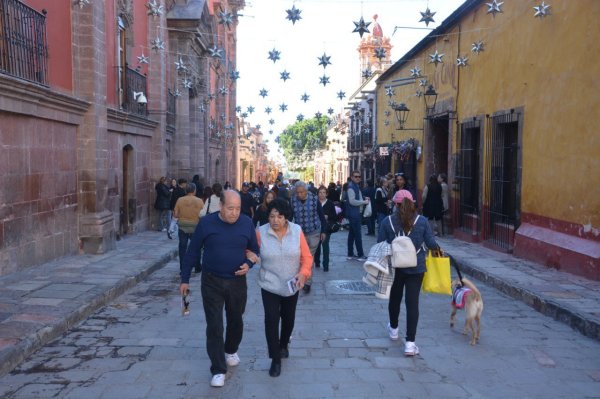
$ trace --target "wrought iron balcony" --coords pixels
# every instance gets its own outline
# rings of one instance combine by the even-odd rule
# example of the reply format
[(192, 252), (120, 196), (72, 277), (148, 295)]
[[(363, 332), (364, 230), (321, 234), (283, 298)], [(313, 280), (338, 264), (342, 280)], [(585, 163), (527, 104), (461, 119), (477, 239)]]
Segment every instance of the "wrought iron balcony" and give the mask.
[(26, 80), (48, 86), (48, 53), (45, 11), (43, 15), (17, 0), (1, 0), (0, 5), (0, 72)]
[(123, 92), (123, 99), (122, 108), (127, 112), (145, 116), (147, 116), (147, 104), (138, 102), (133, 92), (147, 94), (147, 80), (146, 76), (133, 69), (132, 69), (127, 66), (125, 68), (125, 86)]

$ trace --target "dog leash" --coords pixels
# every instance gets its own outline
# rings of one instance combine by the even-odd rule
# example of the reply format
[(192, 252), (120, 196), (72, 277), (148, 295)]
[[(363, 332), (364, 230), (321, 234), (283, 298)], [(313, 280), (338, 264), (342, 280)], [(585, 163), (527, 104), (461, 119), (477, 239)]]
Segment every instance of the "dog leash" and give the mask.
[(458, 275), (461, 286), (461, 287), (464, 286), (463, 280), (462, 279), (462, 275), (458, 267), (458, 264), (454, 258), (450, 255), (446, 253), (450, 260), (450, 262), (456, 271)]

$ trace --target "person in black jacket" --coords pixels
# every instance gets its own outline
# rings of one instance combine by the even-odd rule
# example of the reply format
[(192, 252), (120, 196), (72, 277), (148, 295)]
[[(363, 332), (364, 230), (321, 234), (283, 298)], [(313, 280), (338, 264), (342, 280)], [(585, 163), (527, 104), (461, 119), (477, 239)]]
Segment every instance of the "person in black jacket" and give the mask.
[(327, 228), (325, 232), (325, 238), (320, 243), (315, 253), (314, 257), (315, 267), (320, 267), (320, 256), (322, 251), (323, 257), (322, 263), (323, 267), (323, 271), (328, 272), (329, 270), (329, 242), (331, 234), (332, 234), (331, 227), (337, 220), (337, 216), (334, 203), (327, 198), (328, 190), (322, 185), (318, 190), (318, 199), (321, 204), (325, 218), (327, 222)]
[(166, 183), (166, 177), (161, 177), (155, 187), (156, 193), (156, 198), (154, 207), (158, 212), (158, 231), (166, 231), (170, 223), (170, 199), (171, 195), (168, 187)]
[(187, 179), (183, 178), (179, 178), (177, 182), (177, 185), (173, 190), (170, 201), (170, 208), (172, 212), (178, 199), (185, 196), (186, 195)]
[(428, 220), (432, 230), (435, 235), (441, 235), (442, 233), (441, 223), (444, 207), (443, 207), (442, 192), (442, 187), (438, 181), (436, 174), (430, 176), (429, 182), (423, 191), (422, 197), (423, 201), (423, 214)]
[(261, 226), (265, 224), (269, 223), (269, 219), (268, 206), (271, 201), (276, 198), (276, 194), (272, 191), (268, 191), (264, 196), (263, 202), (256, 207), (253, 218), (253, 226), (256, 226), (257, 222)]
[(379, 187), (376, 189), (374, 202), (373, 205), (374, 206), (373, 213), (376, 214), (377, 222), (378, 226), (381, 226), (382, 220), (390, 214), (391, 206), (391, 201), (389, 198), (389, 181), (386, 176), (379, 178)]

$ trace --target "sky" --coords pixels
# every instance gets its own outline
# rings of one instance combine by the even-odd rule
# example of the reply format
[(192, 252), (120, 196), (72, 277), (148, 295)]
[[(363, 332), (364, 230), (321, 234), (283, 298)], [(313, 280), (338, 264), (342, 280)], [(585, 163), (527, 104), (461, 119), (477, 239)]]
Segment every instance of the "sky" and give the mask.
[[(360, 35), (352, 32), (362, 15), (365, 22), (372, 22), (376, 13), (385, 37), (390, 37), (392, 46), (391, 55), (392, 63), (397, 61), (431, 30), (407, 28), (435, 28), (465, 0), (246, 0), (246, 6), (240, 13), (237, 35), (237, 69), (240, 74), (237, 84), (237, 104), (245, 113), (251, 105), (256, 110), (244, 119), (254, 127), (259, 124), (273, 156), (277, 149), (274, 139), (301, 114), (306, 118), (314, 117), (316, 111), (326, 115), (329, 108), (333, 108), (336, 114), (342, 112), (350, 95), (357, 90), (361, 82), (361, 73), (357, 48), (360, 43)], [(287, 11), (293, 6), (300, 10), (301, 19), (294, 23), (287, 19)], [(428, 25), (419, 21), (428, 7), (433, 14), (434, 22)], [(319, 63), (319, 59), (324, 53), (330, 57), (331, 64), (324, 68)], [(267, 57), (273, 48), (280, 52), (280, 59), (274, 62)], [(330, 83), (324, 87), (319, 81), (322, 75), (328, 76)], [(286, 81), (279, 78), (282, 71), (289, 71), (290, 79)], [(344, 91), (346, 96), (342, 101), (336, 96), (339, 91)], [(260, 96), (260, 89), (267, 89), (268, 95), (264, 98)], [(280, 110), (280, 104), (288, 105), (285, 113)], [(305, 93), (310, 97), (305, 103), (301, 98)], [(265, 107), (273, 108), (270, 114), (265, 113)], [(373, 23), (367, 28), (372, 32)]]

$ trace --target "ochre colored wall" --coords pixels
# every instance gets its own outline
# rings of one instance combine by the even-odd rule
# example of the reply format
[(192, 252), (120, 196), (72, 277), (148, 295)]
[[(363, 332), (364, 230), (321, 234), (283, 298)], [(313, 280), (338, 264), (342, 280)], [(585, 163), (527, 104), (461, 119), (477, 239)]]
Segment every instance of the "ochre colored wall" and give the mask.
[(41, 13), (43, 9), (47, 10), (46, 21), (46, 30), (49, 55), (48, 60), (49, 86), (56, 90), (66, 92), (71, 92), (73, 88), (72, 63), (71, 30), (71, 1), (67, 0), (55, 0), (51, 1), (43, 0), (21, 0), (23, 3)]

